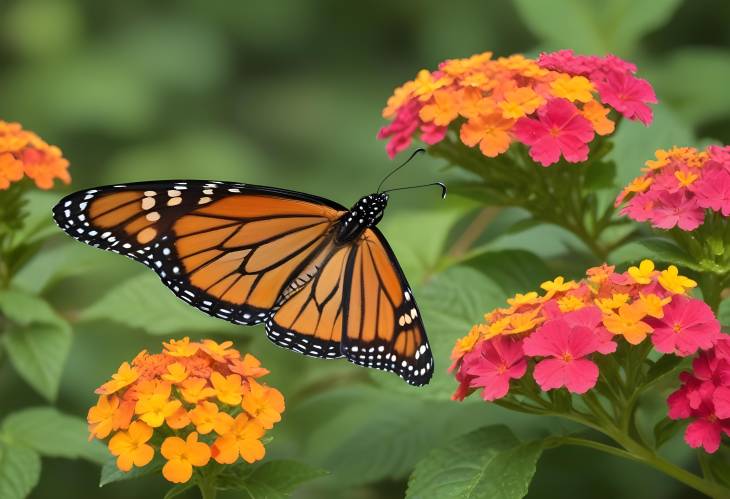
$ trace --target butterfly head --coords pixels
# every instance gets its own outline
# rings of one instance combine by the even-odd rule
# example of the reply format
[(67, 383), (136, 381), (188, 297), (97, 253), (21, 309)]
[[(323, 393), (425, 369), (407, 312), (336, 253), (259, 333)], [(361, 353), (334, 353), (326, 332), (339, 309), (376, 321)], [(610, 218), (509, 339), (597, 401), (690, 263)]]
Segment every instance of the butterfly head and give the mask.
[(384, 193), (375, 193), (363, 197), (357, 201), (341, 220), (337, 238), (338, 242), (348, 242), (359, 236), (365, 229), (377, 225), (381, 220), (389, 198), (388, 194)]

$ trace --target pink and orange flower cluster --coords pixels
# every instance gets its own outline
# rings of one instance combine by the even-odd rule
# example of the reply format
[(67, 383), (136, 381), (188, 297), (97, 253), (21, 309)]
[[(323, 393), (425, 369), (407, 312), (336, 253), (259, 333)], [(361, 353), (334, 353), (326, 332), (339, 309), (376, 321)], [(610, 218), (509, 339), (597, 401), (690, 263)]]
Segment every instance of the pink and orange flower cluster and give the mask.
[(663, 229), (678, 227), (685, 231), (693, 231), (703, 224), (708, 209), (725, 217), (730, 216), (730, 146), (709, 146), (706, 150), (700, 151), (691, 147), (675, 147), (669, 150), (656, 150), (656, 158), (645, 163), (644, 174), (634, 179), (617, 198), (616, 205), (624, 204), (621, 213), (638, 222), (650, 222), (653, 227)]
[(684, 357), (713, 347), (721, 336), (719, 323), (710, 308), (702, 301), (688, 297), (687, 291), (696, 286), (695, 282), (679, 274), (675, 265), (659, 271), (649, 259), (621, 274), (609, 265), (588, 269), (586, 278), (577, 283), (560, 277), (542, 284), (543, 295), (533, 291), (508, 299), (508, 308), (498, 308), (485, 315), (485, 323), (475, 325), (467, 336), (457, 341), (452, 353), (452, 369), (460, 385), (452, 398), (461, 400), (477, 389), (481, 389), (483, 399), (490, 401), (504, 397), (509, 393), (511, 380), (522, 378), (533, 365), (532, 376), (543, 391), (565, 387), (571, 393), (583, 394), (596, 385), (600, 373), (594, 357), (614, 353), (617, 347), (616, 339), (622, 339), (633, 345), (638, 345), (650, 337), (655, 351)]
[(25, 130), (17, 123), (10, 123), (0, 120), (0, 190), (8, 189), (12, 183), (19, 182), (25, 177), (32, 179), (38, 188), (46, 190), (53, 188), (54, 179), (59, 179), (67, 184), (72, 180), (68, 172), (69, 163), (63, 156), (59, 148), (49, 145), (33, 132)]
[(723, 434), (730, 437), (730, 336), (724, 336), (709, 350), (700, 352), (693, 362), (691, 372), (684, 372), (679, 375), (683, 385), (668, 397), (669, 415), (670, 419), (692, 419), (685, 432), (685, 441), (693, 448), (703, 447), (706, 452), (713, 453), (719, 449)]
[(589, 145), (596, 135), (609, 135), (614, 131), (616, 114), (648, 124), (652, 122), (652, 112), (648, 104), (657, 102), (651, 84), (634, 76), (636, 66), (611, 55), (605, 57), (579, 56), (568, 50), (541, 55), (537, 60), (518, 55), (493, 59), (490, 51), (469, 58), (448, 60), (440, 64), (437, 71), (421, 70), (415, 79), (396, 89), (383, 112), (383, 116), (393, 121), (379, 131), (378, 138), (389, 140), (385, 150), (392, 157), (409, 147), (415, 134), (426, 144), (433, 145), (443, 140), (449, 129), (453, 129), (463, 143), (470, 147), (478, 146), (486, 157), (495, 157), (506, 152), (514, 141), (526, 144), (532, 159), (546, 167), (557, 162), (562, 158), (574, 164), (588, 159)]
[(232, 342), (217, 343), (213, 340), (191, 341), (187, 337), (178, 341), (170, 340), (162, 353), (153, 354), (143, 351), (130, 363), (124, 362), (110, 380), (96, 390), (100, 396), (96, 405), (90, 408), (87, 418), (91, 438), (107, 439), (110, 452), (115, 456), (118, 468), (126, 472), (149, 464), (158, 451), (166, 461), (162, 469), (163, 476), (172, 483), (183, 483), (191, 479), (194, 467), (206, 466), (211, 459), (222, 464), (233, 464), (240, 458), (249, 463), (261, 460), (266, 453), (261, 438), (280, 420), (285, 407), (284, 398), (278, 390), (256, 381), (269, 372), (250, 354), (243, 355), (231, 348)]

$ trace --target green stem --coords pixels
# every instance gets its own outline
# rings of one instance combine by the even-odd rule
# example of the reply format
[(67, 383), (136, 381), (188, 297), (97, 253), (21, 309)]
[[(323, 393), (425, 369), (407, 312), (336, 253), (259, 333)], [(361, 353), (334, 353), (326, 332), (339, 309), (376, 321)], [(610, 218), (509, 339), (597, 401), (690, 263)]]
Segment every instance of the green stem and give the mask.
[(711, 272), (706, 272), (700, 275), (699, 286), (703, 295), (703, 300), (708, 304), (715, 314), (717, 314), (720, 303), (722, 300), (721, 294), (725, 286), (725, 280), (723, 277)]
[(215, 477), (201, 477), (197, 482), (199, 488), (201, 492), (202, 499), (215, 499), (217, 494), (217, 489)]
[(730, 490), (710, 482), (667, 461), (647, 449), (630, 444), (631, 450), (625, 450), (590, 440), (572, 437), (562, 437), (558, 441), (567, 444), (588, 447), (619, 457), (636, 462), (640, 462), (645, 464), (710, 497), (717, 498), (725, 498), (730, 497)]

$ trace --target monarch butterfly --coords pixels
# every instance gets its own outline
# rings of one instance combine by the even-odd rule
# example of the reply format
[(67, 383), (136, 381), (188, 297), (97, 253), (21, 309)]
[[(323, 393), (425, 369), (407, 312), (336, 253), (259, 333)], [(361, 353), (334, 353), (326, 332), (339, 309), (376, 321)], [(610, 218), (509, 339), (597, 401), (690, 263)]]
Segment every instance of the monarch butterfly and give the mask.
[[(151, 267), (176, 296), (209, 315), (243, 325), (264, 323), (267, 337), (276, 344), (305, 355), (328, 359), (343, 357), (358, 365), (394, 372), (416, 387), (429, 383), (435, 365), (414, 295), (387, 241), (375, 225), (382, 219), (389, 192), (403, 188), (380, 191), (384, 181), (408, 161), (386, 175), (375, 193), (362, 197), (349, 210), (331, 200), (295, 191), (237, 183), (192, 180), (143, 182), (100, 187), (67, 195), (53, 208), (54, 221), (70, 236), (92, 246), (124, 255)], [(439, 182), (425, 185), (439, 185), (445, 198), (446, 187)]]

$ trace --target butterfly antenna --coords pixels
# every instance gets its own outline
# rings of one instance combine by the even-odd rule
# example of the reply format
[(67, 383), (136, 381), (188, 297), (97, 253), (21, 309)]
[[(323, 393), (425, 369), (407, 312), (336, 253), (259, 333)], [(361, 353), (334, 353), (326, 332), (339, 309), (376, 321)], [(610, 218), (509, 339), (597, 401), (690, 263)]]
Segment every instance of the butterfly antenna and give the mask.
[(426, 151), (422, 148), (418, 148), (400, 165), (393, 170), (389, 173), (383, 178), (378, 186), (376, 193), (379, 193), (382, 186), (388, 178), (394, 174), (399, 170), (405, 166), (417, 155)]
[(437, 186), (441, 187), (442, 191), (442, 199), (445, 199), (447, 192), (447, 188), (445, 184), (441, 182), (432, 182), (434, 183), (423, 184), (421, 185), (409, 186), (394, 188), (383, 191), (383, 193), (393, 192), (393, 191), (413, 189), (433, 186)]

